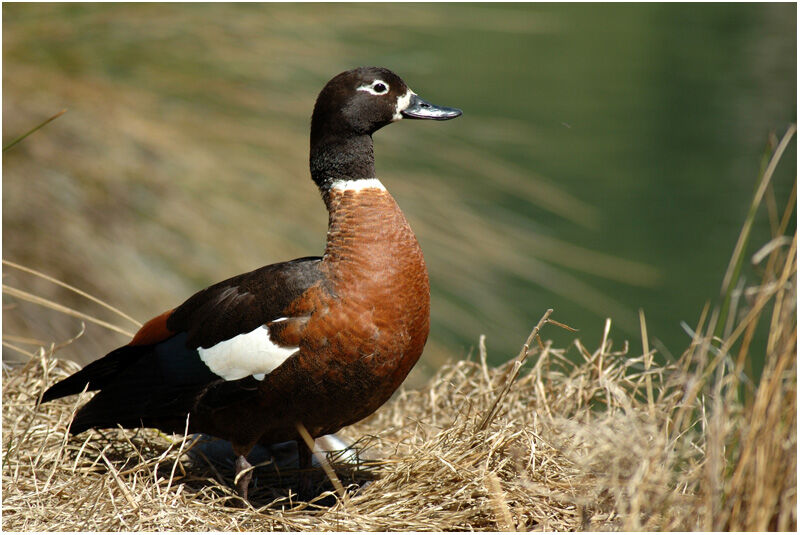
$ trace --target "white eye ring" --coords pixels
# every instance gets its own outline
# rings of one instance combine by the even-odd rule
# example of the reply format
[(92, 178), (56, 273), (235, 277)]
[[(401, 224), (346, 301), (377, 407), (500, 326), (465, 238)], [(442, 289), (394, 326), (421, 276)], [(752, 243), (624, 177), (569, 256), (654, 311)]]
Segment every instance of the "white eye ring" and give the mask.
[(389, 91), (389, 85), (382, 80), (379, 79), (374, 81), (369, 85), (363, 85), (358, 87), (357, 90), (361, 91), (365, 91), (373, 95), (379, 96), (387, 94)]

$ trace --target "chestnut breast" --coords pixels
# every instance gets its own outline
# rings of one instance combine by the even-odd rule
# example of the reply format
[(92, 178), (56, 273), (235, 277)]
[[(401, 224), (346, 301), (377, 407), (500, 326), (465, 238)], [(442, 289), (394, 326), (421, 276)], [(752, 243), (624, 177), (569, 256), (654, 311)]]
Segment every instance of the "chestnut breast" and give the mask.
[(303, 418), (307, 425), (329, 432), (359, 420), (373, 412), (397, 389), (421, 355), (429, 330), (430, 292), (427, 272), (420, 247), (407, 221), (392, 196), (381, 187), (332, 188), (324, 194), (330, 215), (326, 250), (320, 268), (325, 282), (311, 289), (297, 304), (298, 309), (292, 313), (308, 317), (295, 361), (297, 371), (310, 378), (316, 388), (308, 394), (333, 408), (334, 412), (308, 407)]

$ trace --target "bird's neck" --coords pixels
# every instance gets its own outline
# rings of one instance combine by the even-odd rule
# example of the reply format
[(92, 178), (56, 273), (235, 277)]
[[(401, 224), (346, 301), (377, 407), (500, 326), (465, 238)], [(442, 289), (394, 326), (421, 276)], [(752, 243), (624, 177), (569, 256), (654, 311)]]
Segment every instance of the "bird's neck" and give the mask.
[(356, 135), (317, 135), (312, 131), (310, 158), (310, 169), (312, 178), (324, 196), (334, 182), (345, 180), (371, 179), (375, 177), (375, 169), (372, 137), (368, 134)]
[(346, 235), (350, 239), (360, 240), (359, 233), (371, 237), (377, 234), (377, 229), (373, 227), (378, 223), (375, 219), (384, 216), (397, 214), (405, 221), (400, 210), (392, 196), (388, 192), (382, 183), (376, 178), (369, 178), (351, 179), (331, 179), (322, 196), (329, 213), (328, 238), (328, 246), (331, 246), (331, 237)]

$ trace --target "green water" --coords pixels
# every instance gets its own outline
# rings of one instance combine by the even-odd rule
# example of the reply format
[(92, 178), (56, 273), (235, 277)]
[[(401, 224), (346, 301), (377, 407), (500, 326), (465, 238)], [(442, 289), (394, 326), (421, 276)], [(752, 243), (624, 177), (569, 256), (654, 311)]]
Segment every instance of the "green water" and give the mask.
[[(706, 300), (718, 301), (721, 280), (748, 209), (770, 131), (780, 136), (796, 118), (796, 6), (792, 4), (647, 4), (483, 4), (12, 5), (4, 5), (4, 111), (8, 114), (37, 97), (42, 106), (14, 124), (20, 129), (67, 106), (73, 110), (48, 128), (53, 134), (88, 117), (95, 101), (138, 104), (142, 119), (186, 133), (186, 151), (205, 150), (211, 163), (230, 162), (223, 172), (204, 178), (213, 184), (190, 200), (197, 205), (211, 195), (221, 195), (244, 177), (261, 190), (243, 190), (233, 207), (261, 203), (283, 190), (258, 174), (266, 166), (287, 166), (276, 176), (305, 174), (304, 159), (252, 136), (244, 143), (236, 142), (238, 130), (264, 131), (270, 125), (297, 139), (290, 144), (305, 150), (307, 120), (315, 92), (336, 72), (361, 64), (392, 67), (429, 101), (464, 109), (464, 117), (441, 125), (393, 126), (375, 136), (379, 166), (419, 234), (431, 273), (433, 300), (432, 342), (448, 355), (464, 356), (484, 332), (495, 362), (513, 355), (546, 308), (556, 309), (554, 317), (577, 328), (586, 347), (598, 346), (605, 317), (613, 317), (615, 341), (628, 337), (638, 352), (638, 308), (645, 310), (650, 333), (664, 353), (679, 354), (690, 342), (679, 322), (695, 323)], [(164, 303), (129, 292), (111, 293), (121, 286), (111, 279), (98, 290), (116, 305), (142, 318), (171, 306), (202, 285), (254, 266), (250, 256), (216, 258), (188, 224), (185, 240), (171, 250), (158, 239), (135, 250), (137, 276), (190, 281), (168, 285), (176, 295), (150, 290)], [(166, 142), (146, 146), (152, 135), (141, 135), (138, 147), (123, 153), (131, 162), (119, 195), (142, 219), (131, 218), (127, 235), (99, 229), (93, 239), (104, 248), (139, 235), (166, 194), (177, 195), (192, 182), (150, 186), (135, 170), (169, 170), (177, 179), (193, 172), (202, 180), (203, 168), (181, 167), (184, 148), (159, 151)], [(76, 191), (87, 191), (91, 180), (104, 180), (123, 165), (115, 159), (102, 163), (109, 173), (90, 179), (96, 132), (132, 137), (101, 113), (79, 129), (80, 138), (34, 154), (33, 165), (50, 168)], [(271, 261), (321, 252), (324, 218), (320, 215), (307, 230), (300, 227), (308, 218), (287, 209), (257, 223), (276, 236), (291, 229), (293, 245), (272, 249)], [(33, 268), (77, 264), (57, 261), (58, 247), (39, 253), (6, 235), (3, 256), (26, 260)], [(782, 212), (796, 178), (796, 144), (793, 140), (773, 179), (777, 208)], [(34, 136), (4, 162), (4, 181), (26, 180), (13, 166), (27, 158)], [(9, 209), (26, 199), (5, 198), (4, 228), (23, 233), (28, 221)], [(769, 220), (762, 206), (751, 240), (750, 254), (769, 239)], [(445, 210), (456, 199), (476, 224), (459, 236), (466, 219), (448, 220)], [(110, 84), (87, 97), (69, 88), (71, 79)], [(101, 275), (76, 272), (57, 273), (73, 284), (92, 285)], [(76, 209), (70, 217), (84, 218), (108, 209), (101, 198), (90, 210)], [(545, 335), (567, 344), (573, 336), (553, 328)], [(92, 262), (106, 276), (127, 277), (101, 262)], [(182, 118), (208, 115), (218, 122), (179, 123)], [(208, 202), (216, 227), (231, 224)], [(758, 271), (745, 266), (746, 282), (756, 282)], [(26, 86), (19, 81), (35, 72), (41, 81)], [(502, 237), (504, 256), (489, 256)], [(407, 177), (413, 191), (399, 189), (399, 177)], [(448, 234), (464, 247), (447, 249)], [(449, 187), (447, 199), (440, 191), (438, 181)], [(142, 191), (141, 207), (131, 191)]]
[[(658, 273), (650, 283), (634, 285), (559, 267), (617, 302), (596, 301), (588, 307), (565, 298), (546, 286), (510, 277), (499, 290), (532, 325), (547, 305), (556, 309), (556, 315), (579, 328), (586, 345), (599, 341), (604, 316), (611, 316), (628, 337), (638, 338), (637, 308), (644, 308), (650, 329), (670, 352), (680, 353), (690, 341), (678, 322), (695, 323), (706, 300), (716, 301), (721, 281), (749, 205), (770, 130), (781, 136), (796, 117), (796, 6), (789, 4), (515, 5), (451, 6), (459, 20), (488, 21), (462, 28), (415, 30), (412, 15), (398, 40), (364, 55), (363, 61), (390, 62), (408, 54), (427, 62), (426, 76), (415, 77), (420, 86), (432, 86), (465, 109), (465, 122), (501, 117), (530, 126), (532, 138), (492, 144), (491, 151), (538, 176), (542, 176), (596, 209), (596, 217), (582, 225), (569, 221), (522, 199), (493, 195), (492, 175), (465, 186), (475, 197), (474, 209), (492, 214), (500, 207), (516, 216), (520, 233), (534, 230), (565, 241), (652, 266)], [(796, 175), (796, 145), (794, 141), (773, 178), (778, 206), (783, 210)], [(762, 206), (750, 244), (762, 245), (769, 238), (767, 214)], [(757, 280), (753, 269), (744, 270), (748, 283)]]

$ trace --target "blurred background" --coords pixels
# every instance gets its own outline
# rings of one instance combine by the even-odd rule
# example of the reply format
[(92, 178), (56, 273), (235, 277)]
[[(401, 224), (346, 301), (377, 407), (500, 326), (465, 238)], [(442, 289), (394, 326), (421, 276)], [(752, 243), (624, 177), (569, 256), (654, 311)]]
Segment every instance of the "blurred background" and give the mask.
[[(174, 306), (206, 285), (265, 264), (323, 252), (327, 214), (307, 171), (309, 119), (317, 93), (332, 75), (359, 65), (388, 66), (430, 102), (464, 109), (464, 117), (447, 123), (402, 122), (375, 135), (377, 173), (404, 210), (424, 249), (432, 284), (432, 329), (428, 347), (410, 382), (417, 384), (449, 358), (465, 358), (485, 333), (490, 361), (497, 364), (513, 356), (546, 308), (555, 308), (554, 318), (575, 327), (586, 346), (598, 346), (606, 316), (613, 319), (612, 337), (640, 349), (637, 309), (642, 308), (662, 359), (682, 353), (690, 341), (679, 322), (695, 323), (706, 300), (718, 300), (722, 278), (749, 206), (771, 135), (780, 137), (796, 118), (796, 6), (792, 4), (600, 4), (3, 4), (3, 146), (66, 107), (68, 112), (3, 154), (3, 258), (41, 271), (87, 291), (142, 321)], [(34, 351), (37, 343), (66, 340), (79, 332), (81, 321), (5, 295), (3, 302), (3, 337), (14, 346)], [(777, 170), (750, 239), (752, 252), (767, 241), (796, 184), (796, 144), (794, 139)], [(3, 282), (134, 330), (136, 326), (55, 285), (4, 266)], [(59, 355), (87, 363), (128, 340), (124, 335), (89, 324), (85, 335)], [(575, 335), (549, 327), (544, 336), (566, 345)], [(22, 360), (25, 354), (4, 347), (4, 360)], [(759, 274), (748, 264), (742, 273), (745, 283)]]

